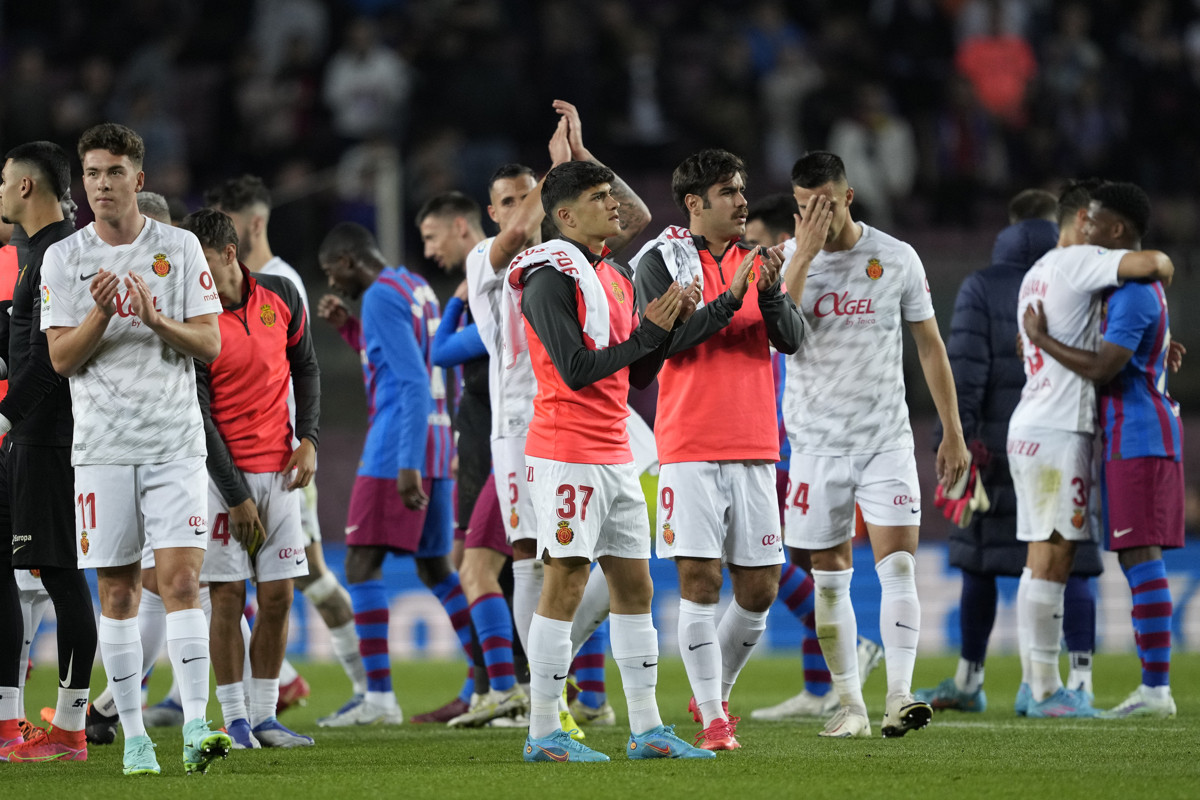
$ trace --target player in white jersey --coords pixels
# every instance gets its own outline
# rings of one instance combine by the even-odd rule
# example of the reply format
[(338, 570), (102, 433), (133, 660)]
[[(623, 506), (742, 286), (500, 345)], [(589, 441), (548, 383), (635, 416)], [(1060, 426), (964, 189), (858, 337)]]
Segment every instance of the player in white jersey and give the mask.
[[(1022, 322), (1032, 307), (1048, 319), (1050, 336), (1070, 348), (1097, 351), (1100, 337), (1101, 291), (1127, 280), (1160, 280), (1169, 285), (1174, 269), (1169, 257), (1158, 251), (1110, 250), (1087, 243), (1052, 249), (1029, 269), (1021, 284), (1017, 311), (1026, 379), (1021, 399), (1010, 420), (1007, 450), (1017, 498), (1017, 537), (1028, 544), (1026, 565), (1018, 592), (1018, 624), (1021, 636), (1028, 641), (1030, 699), (1026, 715), (1034, 717), (1093, 717), (1098, 713), (1083, 693), (1063, 686), (1058, 665), (1065, 591), (1078, 542), (1092, 539), (1087, 506), (1091, 487), (1096, 406), (1095, 385), (1031, 344)], [(1110, 224), (1114, 217), (1136, 230), (1134, 219), (1149, 216), (1149, 202), (1138, 188), (1112, 192), (1111, 185), (1095, 190), (1080, 229), (1086, 243), (1097, 223)]]
[(909, 324), (945, 435), (937, 455), (938, 480), (952, 487), (969, 464), (952, 376), (933, 310), (923, 266), (912, 247), (849, 216), (853, 196), (842, 160), (832, 153), (812, 152), (798, 160), (792, 170), (793, 191), (799, 210), (795, 239), (785, 246), (787, 291), (802, 309), (809, 332), (799, 350), (788, 358), (783, 413), (792, 453), (785, 531), (788, 546), (810, 549), (817, 595), (815, 614), (821, 644), (841, 706), (820, 735), (840, 738), (870, 735), (870, 727), (858, 677), (856, 620), (849, 596), (856, 501), (866, 521), (882, 589), (880, 625), (888, 682), (882, 735), (899, 736), (929, 723), (931, 708), (911, 695), (911, 682), (921, 621), (914, 570), (921, 506), (902, 369), (902, 322)]
[(205, 442), (192, 358), (210, 361), (221, 351), (218, 321), (221, 304), (198, 241), (192, 234), (146, 219), (136, 207), (136, 193), (144, 184), (142, 138), (125, 126), (105, 123), (86, 130), (78, 145), (85, 187), (96, 221), (48, 250), (43, 267), (42, 320), (53, 366), (70, 381), (74, 413), (73, 462), (80, 519), (79, 564), (97, 569), (102, 614), (98, 627), (101, 654), (125, 734), (125, 773), (159, 773), (153, 744), (145, 733), (141, 713), (142, 652), (136, 616), (140, 591), (140, 557), (146, 539), (154, 549), (167, 619), (168, 652), (180, 683), (185, 714), (183, 759), (186, 772), (204, 771), (213, 759), (226, 755), (232, 744), (227, 734), (209, 731), (206, 720), (209, 666), (207, 625), (198, 604), (198, 578), (207, 538)]
[[(532, 502), (526, 481), (525, 442), (537, 387), (527, 350), (515, 355), (504, 346), (512, 327), (524, 325), (519, 315), (505, 299), (503, 287), (505, 271), (515, 255), (538, 242), (544, 214), (541, 202), (541, 184), (529, 167), (511, 163), (498, 168), (489, 182), (489, 217), (501, 227), (499, 235), (477, 242), (465, 256), (469, 307), (489, 356), (489, 385), (492, 414), (492, 450), (493, 476), (502, 505), (507, 498), (507, 537), (512, 550), (514, 582), (513, 615), (517, 634), (524, 647), (541, 589), (541, 562), (536, 559), (536, 535)], [(496, 579), (506, 556), (488, 546), (472, 547), (469, 540), (462, 567), (462, 578), (469, 601), (500, 589)], [(553, 105), (561, 120), (549, 144), (552, 167), (569, 160), (598, 161), (583, 144), (581, 120), (574, 105), (557, 99)], [(651, 221), (648, 207), (619, 177), (613, 181), (613, 193), (621, 204), (622, 233), (608, 242), (614, 252), (629, 243)], [(591, 581), (576, 618), (582, 623), (571, 637), (576, 650), (608, 611), (607, 584), (598, 573)], [(484, 704), (456, 721), (460, 724), (477, 724), (502, 711), (501, 697), (489, 697)]]
[[(359, 651), (350, 596), (325, 563), (317, 512), (317, 490), (315, 479), (301, 490), (301, 517), (309, 575), (296, 578), (296, 585), (317, 610), (330, 632), (332, 650), (352, 684), (351, 704), (366, 693), (366, 672)], [(267, 234), (271, 208), (271, 196), (262, 179), (252, 174), (228, 180), (207, 192), (205, 198), (207, 204), (231, 216), (239, 241), (239, 259), (253, 272), (284, 277), (295, 285), (308, 315), (309, 303), (304, 281), (295, 269), (272, 251)], [(280, 712), (309, 695), (309, 685), (285, 658), (280, 675)], [(295, 399), (293, 390), (288, 397), (289, 408), (295, 418)]]

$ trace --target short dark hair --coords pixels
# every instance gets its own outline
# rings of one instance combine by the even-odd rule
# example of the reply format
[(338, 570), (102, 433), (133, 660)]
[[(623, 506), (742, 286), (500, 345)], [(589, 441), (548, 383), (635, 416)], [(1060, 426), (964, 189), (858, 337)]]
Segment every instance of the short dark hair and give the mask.
[(476, 227), (481, 226), (481, 209), (477, 202), (461, 192), (455, 191), (449, 191), (435, 195), (427, 200), (418, 211), (416, 217), (416, 223), (419, 227), (428, 216), (450, 217), (448, 218), (462, 217), (466, 219), (468, 223)]
[(1069, 181), (1065, 184), (1058, 197), (1058, 204), (1057, 221), (1060, 227), (1067, 221), (1075, 216), (1079, 210), (1087, 207), (1092, 197), (1092, 193), (1106, 182), (1095, 177), (1091, 178)]
[(237, 247), (239, 243), (237, 234), (232, 220), (226, 213), (210, 208), (203, 208), (185, 216), (179, 225), (182, 229), (192, 232), (199, 240), (202, 247), (218, 251), (223, 250), (226, 245), (231, 244)]
[(1149, 198), (1145, 191), (1135, 184), (1126, 182), (1116, 182), (1103, 185), (1092, 193), (1092, 199), (1109, 211), (1117, 214), (1132, 226), (1137, 240), (1143, 238), (1148, 230), (1151, 207)]
[(318, 251), (318, 259), (321, 264), (341, 255), (348, 255), (356, 259), (379, 253), (379, 246), (373, 234), (366, 228), (358, 223), (348, 222), (340, 222), (331, 229), (322, 242)]
[(555, 211), (563, 204), (574, 200), (583, 192), (595, 186), (613, 181), (615, 176), (612, 170), (595, 162), (587, 161), (570, 161), (558, 165), (547, 174), (542, 184), (541, 199), (544, 211), (547, 215), (554, 216)]
[(145, 147), (142, 137), (130, 128), (120, 124), (108, 122), (96, 125), (86, 130), (80, 137), (77, 148), (78, 155), (82, 162), (86, 153), (93, 150), (105, 150), (115, 155), (126, 155), (134, 165), (140, 169), (145, 158)]
[(498, 180), (515, 178), (527, 175), (536, 179), (536, 175), (533, 169), (527, 166), (517, 163), (507, 163), (498, 168), (489, 179), (487, 185), (489, 194), (495, 184)]
[(206, 205), (218, 207), (227, 212), (240, 212), (252, 205), (260, 203), (271, 209), (271, 195), (262, 179), (257, 176), (246, 174), (236, 178), (231, 178), (207, 191), (204, 196)]
[(1034, 188), (1021, 191), (1011, 199), (1008, 205), (1008, 214), (1009, 224), (1032, 219), (1057, 220), (1058, 198), (1051, 192), (1041, 189)]
[(671, 187), (673, 199), (685, 215), (689, 213), (685, 203), (686, 196), (692, 194), (702, 197), (706, 208), (710, 206), (707, 194), (708, 189), (718, 183), (730, 180), (736, 175), (740, 175), (745, 181), (747, 174), (745, 164), (741, 158), (730, 152), (722, 149), (711, 148), (703, 150), (688, 157), (675, 168), (672, 175)]
[(43, 189), (57, 200), (70, 188), (70, 174), (69, 159), (66, 152), (57, 144), (47, 141), (34, 141), (13, 147), (6, 155), (6, 159), (27, 165), (33, 169), (44, 183)]
[(803, 188), (812, 189), (830, 183), (842, 182), (847, 180), (845, 165), (840, 156), (827, 151), (810, 151), (798, 159), (792, 167), (791, 178), (793, 185)]
[(783, 233), (793, 233), (795, 226), (794, 214), (799, 212), (793, 195), (789, 193), (775, 193), (767, 196), (750, 205), (747, 222), (761, 221), (773, 237)]

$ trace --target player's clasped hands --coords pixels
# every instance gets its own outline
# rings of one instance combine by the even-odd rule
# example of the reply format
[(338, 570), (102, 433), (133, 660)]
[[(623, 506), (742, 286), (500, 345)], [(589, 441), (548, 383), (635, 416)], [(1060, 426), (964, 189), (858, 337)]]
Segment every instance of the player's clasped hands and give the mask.
[(685, 292), (678, 282), (673, 282), (661, 296), (653, 300), (646, 306), (645, 320), (667, 331), (672, 329), (683, 307)]
[(782, 245), (777, 245), (771, 248), (759, 247), (761, 258), (759, 282), (760, 293), (764, 288), (777, 286), (783, 269)]
[(120, 289), (120, 280), (115, 273), (100, 269), (92, 280), (90, 287), (90, 291), (95, 303), (108, 318), (116, 314), (116, 297)]
[(154, 298), (148, 285), (142, 277), (136, 273), (132, 273), (123, 280), (128, 291), (129, 301), (132, 312), (148, 326), (152, 328), (156, 326), (159, 321), (160, 316), (155, 304)]

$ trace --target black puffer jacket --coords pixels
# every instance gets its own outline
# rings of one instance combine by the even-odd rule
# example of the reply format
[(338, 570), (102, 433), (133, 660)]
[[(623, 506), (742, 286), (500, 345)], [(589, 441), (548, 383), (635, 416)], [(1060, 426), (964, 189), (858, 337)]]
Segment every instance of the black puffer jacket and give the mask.
[[(1058, 226), (1044, 220), (1025, 220), (1000, 231), (993, 249), (991, 266), (967, 276), (957, 296), (947, 348), (957, 390), (959, 411), (966, 439), (978, 453), (982, 447), (989, 455), (982, 477), (992, 505), (990, 513), (975, 518), (966, 530), (951, 525), (950, 561), (953, 566), (978, 573), (1019, 576), (1026, 560), (1026, 545), (1016, 539), (1016, 500), (1005, 454), (1009, 419), (1019, 400), (1025, 380), (1022, 362), (1016, 353), (1018, 292), (1025, 273), (1042, 255), (1057, 245)], [(1102, 571), (1098, 546), (1086, 543), (1077, 550), (1075, 574), (1096, 575)]]

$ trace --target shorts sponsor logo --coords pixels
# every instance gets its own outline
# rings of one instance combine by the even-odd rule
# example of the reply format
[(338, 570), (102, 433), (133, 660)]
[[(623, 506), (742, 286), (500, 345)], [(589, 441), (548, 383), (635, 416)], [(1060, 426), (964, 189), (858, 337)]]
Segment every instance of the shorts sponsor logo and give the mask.
[(517, 529), (519, 525), (519, 515), (516, 506), (512, 506), (510, 511), (509, 524), (512, 529)]
[(623, 290), (615, 280), (611, 282), (612, 293), (614, 298), (618, 304), (623, 304), (625, 300), (625, 294)]
[(268, 304), (264, 304), (260, 306), (259, 314), (260, 319), (265, 327), (274, 327), (276, 320), (276, 314), (273, 308)]
[(80, 551), (85, 557), (88, 553), (90, 547), (86, 530), (80, 533)]
[(670, 523), (663, 523), (662, 538), (665, 544), (669, 546), (674, 544), (676, 534), (671, 527)]
[(866, 268), (866, 274), (871, 280), (875, 281), (881, 278), (884, 274), (884, 270), (878, 258), (872, 258), (868, 260)]
[(780, 542), (780, 536), (776, 534), (772, 533), (763, 536), (761, 542), (763, 546), (774, 546)]
[(152, 267), (153, 273), (159, 277), (165, 277), (170, 273), (171, 265), (165, 253), (159, 253), (154, 255), (154, 259)]
[(1085, 510), (1082, 508), (1075, 508), (1072, 516), (1071, 523), (1075, 529), (1080, 530), (1084, 527), (1085, 521)]
[(898, 506), (917, 505), (919, 506), (920, 501), (919, 497), (915, 497), (904, 494), (894, 496), (893, 501), (893, 505)]
[(568, 545), (574, 540), (574, 533), (569, 525), (569, 521), (559, 521), (555, 534), (556, 540), (560, 545)]
[(204, 517), (197, 515), (189, 516), (188, 522), (188, 526), (193, 528), (206, 527), (206, 521)]
[(303, 556), (304, 552), (303, 548), (285, 547), (278, 550), (278, 558), (282, 560), (286, 560), (297, 557)]

